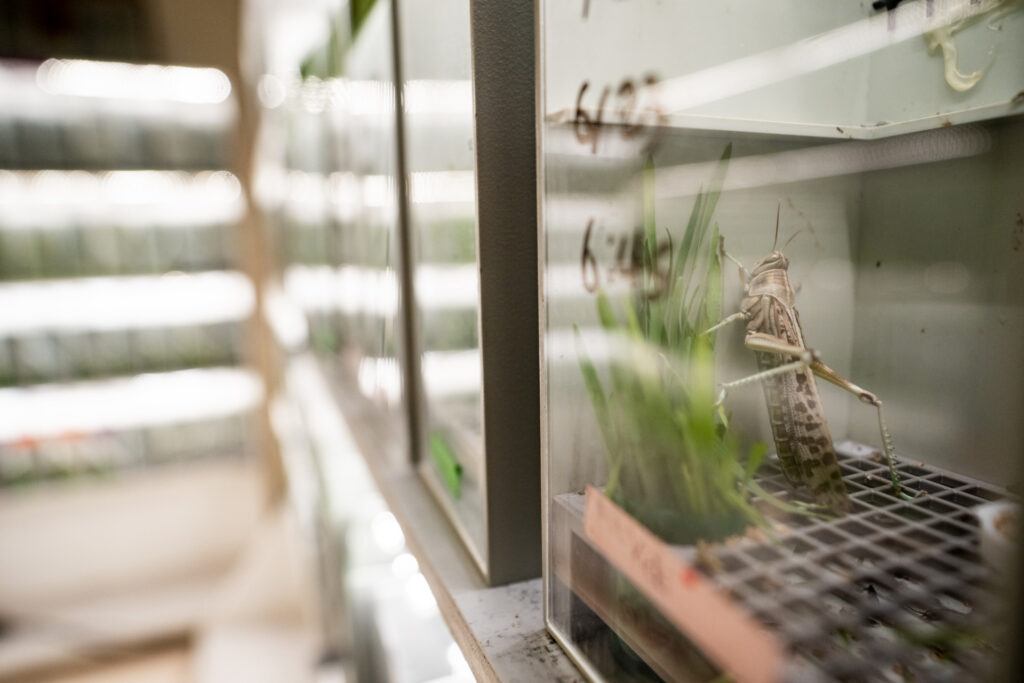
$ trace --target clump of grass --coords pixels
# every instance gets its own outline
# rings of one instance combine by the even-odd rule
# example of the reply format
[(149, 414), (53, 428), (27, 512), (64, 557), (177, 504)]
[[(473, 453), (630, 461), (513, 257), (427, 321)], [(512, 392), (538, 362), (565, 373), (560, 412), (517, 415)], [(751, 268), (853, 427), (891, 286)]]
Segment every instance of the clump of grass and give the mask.
[[(615, 345), (605, 381), (582, 347), (580, 366), (607, 452), (608, 477), (604, 493), (667, 542), (682, 544), (718, 540), (741, 532), (751, 525), (766, 526), (764, 518), (750, 500), (757, 488), (751, 478), (765, 455), (764, 443), (744, 449), (717, 404), (714, 371), (714, 336), (702, 334), (721, 318), (722, 282), (719, 228), (712, 220), (731, 155), (731, 145), (726, 148), (707, 189), (697, 194), (681, 243), (673, 249), (667, 271), (659, 261), (654, 206), (654, 166), (649, 160), (643, 172), (644, 219), (639, 268), (633, 297), (618, 309), (604, 291), (597, 291), (596, 302), (600, 324)], [(577, 344), (583, 344), (577, 328)]]

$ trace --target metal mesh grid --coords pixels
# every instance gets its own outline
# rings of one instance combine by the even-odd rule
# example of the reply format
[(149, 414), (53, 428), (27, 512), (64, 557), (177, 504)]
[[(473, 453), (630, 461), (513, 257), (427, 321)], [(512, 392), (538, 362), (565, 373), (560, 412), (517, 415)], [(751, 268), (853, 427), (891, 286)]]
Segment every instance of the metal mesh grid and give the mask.
[[(959, 680), (984, 678), (993, 656), (983, 628), (994, 620), (993, 575), (980, 558), (978, 525), (973, 511), (978, 505), (1008, 497), (997, 488), (920, 463), (898, 465), (904, 488), (914, 499), (901, 501), (890, 489), (888, 471), (876, 451), (850, 443), (838, 447), (840, 463), (853, 503), (850, 513), (839, 519), (787, 517), (785, 530), (776, 540), (748, 538), (711, 549), (704, 563), (714, 567), (714, 579), (781, 638), (795, 654), (795, 678), (823, 676), (844, 680)], [(775, 463), (766, 463), (759, 478), (766, 489), (785, 500), (792, 490)]]

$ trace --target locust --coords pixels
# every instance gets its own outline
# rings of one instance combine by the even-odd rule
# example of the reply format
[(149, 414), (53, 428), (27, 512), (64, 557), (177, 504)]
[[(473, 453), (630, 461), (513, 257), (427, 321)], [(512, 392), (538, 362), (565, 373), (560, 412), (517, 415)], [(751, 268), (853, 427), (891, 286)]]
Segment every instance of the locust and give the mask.
[(741, 320), (746, 322), (745, 346), (756, 354), (759, 371), (751, 376), (722, 384), (718, 402), (723, 403), (729, 390), (755, 383), (762, 383), (779, 462), (783, 473), (794, 487), (808, 489), (820, 505), (840, 515), (849, 509), (849, 499), (815, 381), (816, 376), (828, 381), (856, 396), (859, 400), (876, 408), (883, 449), (894, 493), (900, 492), (893, 441), (885, 422), (882, 401), (873, 393), (855, 384), (824, 363), (817, 352), (806, 345), (795, 303), (796, 293), (789, 279), (789, 261), (780, 249), (776, 249), (781, 205), (776, 217), (775, 238), (771, 250), (750, 270), (725, 251), (723, 238), (719, 247), (722, 256), (738, 266), (743, 287), (739, 311), (725, 318), (704, 332), (709, 335), (724, 326)]

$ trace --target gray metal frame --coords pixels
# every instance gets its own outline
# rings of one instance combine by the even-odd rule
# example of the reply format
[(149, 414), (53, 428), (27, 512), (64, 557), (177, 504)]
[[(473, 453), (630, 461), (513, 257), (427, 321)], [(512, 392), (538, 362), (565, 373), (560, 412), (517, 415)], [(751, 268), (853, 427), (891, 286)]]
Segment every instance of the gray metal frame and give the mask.
[(416, 316), (412, 283), (413, 279), (409, 208), (409, 188), (405, 154), (406, 139), (402, 92), (403, 75), (400, 54), (399, 0), (390, 0), (392, 55), (395, 103), (396, 149), (396, 184), (398, 208), (397, 216), (398, 224), (399, 306), (400, 342), (398, 356), (403, 384), (402, 392), (407, 408), (405, 412), (408, 428), (410, 455), (413, 464), (419, 460), (420, 415), (418, 407), (421, 398), (419, 377), (420, 364), (415, 342), (415, 326)]
[[(482, 360), (483, 394), (482, 407), (484, 476), (483, 481), (485, 548), (474, 548), (450, 505), (428, 479), (424, 484), (432, 490), (489, 585), (499, 585), (537, 577), (541, 574), (541, 527), (537, 278), (537, 206), (535, 121), (534, 4), (491, 0), (470, 0), (475, 152), (477, 244), (480, 279), (479, 336)], [(419, 328), (412, 289), (414, 280), (409, 244), (408, 210), (403, 196), (403, 308), (407, 334), (406, 382), (412, 415), (413, 461), (420, 460), (423, 440), (423, 396), (415, 350)], [(404, 159), (400, 163), (405, 186), (410, 182)], [(402, 49), (396, 34), (396, 51)], [(399, 70), (398, 91), (403, 82)]]
[(534, 4), (500, 0), (474, 0), (471, 11), (475, 119), (479, 265), (481, 274), (480, 337), (483, 360), (486, 511), (488, 582), (494, 585), (535, 577), (540, 574), (540, 464), (537, 281), (535, 276), (537, 259), (534, 36)]

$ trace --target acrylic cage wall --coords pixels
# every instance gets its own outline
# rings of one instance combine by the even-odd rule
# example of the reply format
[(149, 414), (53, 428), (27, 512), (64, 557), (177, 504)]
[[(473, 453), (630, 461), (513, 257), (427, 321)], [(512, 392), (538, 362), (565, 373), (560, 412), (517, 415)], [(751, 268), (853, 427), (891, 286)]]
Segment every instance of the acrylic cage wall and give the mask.
[(297, 301), (309, 324), (309, 341), (340, 396), (366, 399), (345, 402), (368, 418), (389, 420), (394, 431), (412, 435), (408, 447), (388, 449), (403, 461), (386, 464), (393, 473), (417, 468), (488, 581), (499, 584), (539, 574), (539, 483), (536, 350), (536, 206), (532, 8), (497, 2), (399, 2), (375, 3), (340, 60), (332, 49), (348, 44), (345, 29), (331, 28), (339, 38), (308, 57), (323, 77), (307, 76), (291, 84), (269, 74), (262, 86), (272, 161), (264, 164), (258, 194), (275, 224), (286, 300)]
[[(325, 33), (335, 32), (333, 40), (348, 45), (338, 74), (287, 81), (278, 75), (266, 75), (269, 91), (280, 95), (265, 97), (268, 134), (263, 144), (267, 154), (259, 187), (261, 200), (272, 219), (285, 297), (301, 309), (308, 324), (309, 344), (339, 392), (393, 426), (396, 435), (408, 432), (406, 391), (403, 364), (402, 232), (400, 211), (399, 148), (396, 108), (392, 8), (389, 2), (376, 3), (353, 40), (337, 17), (324, 19)], [(330, 61), (315, 51), (310, 61)]]
[[(825, 7), (747, 3), (540, 3), (542, 402), (547, 623), (590, 677), (613, 680), (713, 678), (723, 671), (744, 680), (983, 677), (1002, 660), (998, 634), (977, 625), (1005, 623), (989, 596), (1001, 590), (1001, 572), (984, 563), (975, 507), (1019, 493), (1022, 396), (1016, 384), (1024, 365), (1024, 265), (1020, 195), (1024, 130), (1019, 93), (1024, 84), (1024, 14), (1012, 3), (904, 2), (892, 13), (857, 4)], [(849, 501), (842, 516), (776, 510), (813, 497), (796, 490), (771, 454), (749, 482), (741, 465), (760, 442), (774, 455), (782, 408), (770, 420), (764, 390), (756, 382), (731, 388), (724, 399), (725, 429), (714, 405), (722, 384), (757, 373), (758, 358), (744, 343), (746, 320), (701, 335), (716, 321), (739, 310), (743, 293), (735, 264), (719, 255), (718, 242), (749, 269), (773, 249), (776, 216), (804, 339), (830, 367), (883, 399), (905, 498), (890, 490), (875, 409), (851, 395), (816, 381)], [(941, 45), (947, 37), (959, 51), (959, 74), (945, 70)], [(965, 21), (950, 37), (941, 28), (955, 18)], [(759, 519), (771, 531), (742, 535)], [(708, 501), (724, 490), (740, 502)], [(638, 519), (651, 533), (639, 533), (624, 520)]]
[(406, 0), (398, 3), (405, 178), (407, 187), (413, 346), (420, 387), (414, 405), (419, 420), (418, 467), (488, 582), (498, 584), (536, 576), (539, 571), (539, 498), (536, 347), (536, 212), (533, 45), (533, 8), (510, 3)]
[(479, 323), (479, 286), (472, 76), (469, 3), (455, 2), (405, 2), (400, 5), (400, 54), (403, 83), (405, 143), (404, 158), (407, 176), (410, 255), (415, 307), (412, 312), (420, 371), (420, 470), (466, 541), (466, 545), (481, 567), (487, 567), (484, 471), (483, 392)]

